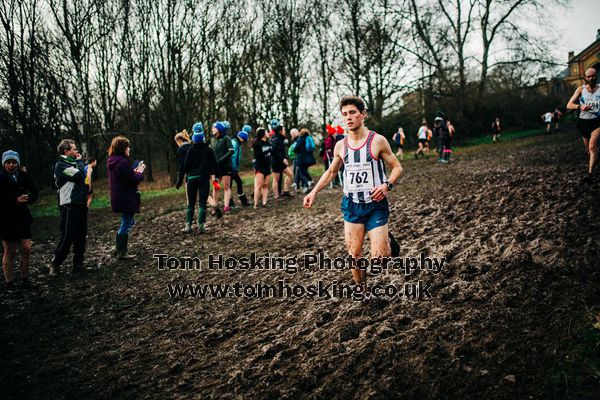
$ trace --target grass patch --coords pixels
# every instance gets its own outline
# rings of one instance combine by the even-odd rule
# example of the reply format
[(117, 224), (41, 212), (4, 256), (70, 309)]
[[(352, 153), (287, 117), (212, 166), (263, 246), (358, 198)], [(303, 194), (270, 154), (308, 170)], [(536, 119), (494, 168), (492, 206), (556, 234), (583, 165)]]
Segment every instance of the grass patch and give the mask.
[[(506, 132), (502, 132), (500, 137), (500, 141), (512, 140), (534, 136), (544, 134), (545, 130), (543, 129), (531, 129), (533, 130), (512, 131)], [(486, 144), (493, 144), (491, 135), (490, 135), (473, 138), (468, 140), (461, 147), (465, 147)]]
[(547, 399), (573, 399), (596, 398), (600, 393), (600, 389), (597, 385), (600, 380), (600, 312), (596, 307), (587, 311), (583, 315), (573, 316), (573, 326), (569, 326), (570, 330), (570, 337), (566, 340), (559, 357), (547, 370), (545, 393)]
[[(55, 195), (47, 195), (45, 196), (41, 196), (38, 202), (30, 208), (31, 210), (33, 217), (58, 216), (59, 212)], [(169, 187), (162, 189), (157, 189), (146, 191), (141, 191), (141, 200), (143, 201), (161, 197), (178, 195), (183, 193), (183, 189), (177, 190), (173, 187)], [(96, 193), (91, 205), (90, 210), (102, 209), (110, 207), (110, 197), (106, 190), (100, 193)]]

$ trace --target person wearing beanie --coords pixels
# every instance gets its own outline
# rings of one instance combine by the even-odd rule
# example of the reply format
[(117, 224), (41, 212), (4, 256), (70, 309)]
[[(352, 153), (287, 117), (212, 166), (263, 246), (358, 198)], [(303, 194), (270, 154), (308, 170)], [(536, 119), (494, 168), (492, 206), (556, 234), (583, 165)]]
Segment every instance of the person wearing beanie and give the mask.
[(434, 118), (433, 137), (437, 138), (438, 142), (437, 148), (438, 156), (438, 162), (443, 163), (447, 163), (446, 157), (447, 151), (446, 147), (450, 139), (451, 142), (450, 131), (448, 125), (448, 121), (446, 116), (442, 111), (438, 111), (435, 120)]
[(143, 179), (143, 173), (146, 167), (143, 161), (140, 161), (138, 165), (134, 168), (130, 158), (130, 143), (128, 139), (123, 136), (116, 136), (112, 141), (108, 151), (109, 157), (107, 161), (108, 180), (110, 195), (110, 201), (113, 212), (121, 214), (121, 223), (116, 235), (116, 257), (120, 260), (130, 260), (136, 256), (128, 254), (128, 243), (129, 233), (135, 223), (135, 214), (140, 213), (140, 194), (138, 190), (138, 185)]
[[(209, 195), (210, 191), (210, 182), (216, 182), (215, 175), (217, 167), (217, 162), (214, 152), (205, 140), (203, 133), (197, 132), (192, 137), (193, 144), (186, 157), (183, 168), (179, 172), (176, 188), (179, 189), (183, 183), (185, 174), (187, 183), (187, 190), (186, 194), (187, 198), (186, 225), (182, 232), (191, 232), (195, 206), (197, 199), (199, 204), (198, 219), (198, 227), (199, 233), (205, 233), (205, 227), (207, 207), (207, 202), (211, 199)], [(219, 213), (217, 217), (223, 216)]]
[(225, 128), (225, 134), (228, 135), (231, 129), (231, 125), (230, 125), (229, 121), (226, 120), (221, 122)]
[[(237, 133), (231, 140), (234, 152), (232, 158), (232, 174), (231, 178), (236, 184), (238, 197), (243, 207), (247, 207), (249, 204), (246, 196), (243, 190), (243, 184), (242, 180), (239, 175), (242, 153), (242, 144), (247, 142), (251, 128), (249, 125), (245, 125), (240, 132)], [(231, 200), (229, 205), (232, 207), (233, 201)]]
[(58, 193), (58, 202), (61, 219), (61, 232), (59, 241), (55, 250), (53, 258), (49, 266), (49, 272), (51, 276), (58, 274), (61, 266), (69, 254), (71, 246), (73, 246), (73, 272), (84, 272), (84, 257), (87, 235), (87, 222), (88, 218), (87, 199), (88, 189), (85, 183), (84, 163), (74, 141), (69, 139), (63, 139), (57, 147), (58, 159), (54, 166), (54, 177)]
[[(216, 140), (212, 148), (215, 154), (217, 161), (217, 165), (216, 176), (219, 181), (224, 192), (224, 204), (223, 213), (229, 213), (230, 211), (229, 202), (231, 198), (231, 189), (230, 189), (232, 170), (232, 157), (234, 150), (229, 136), (225, 133), (227, 132), (226, 124), (218, 121), (213, 124), (212, 130)], [(213, 196), (218, 209), (219, 197), (220, 191), (215, 188), (213, 192)]]
[(16, 255), (19, 247), (21, 251), (20, 264), (21, 278), (23, 287), (28, 289), (32, 287), (28, 277), (30, 261), (31, 241), (31, 227), (33, 220), (27, 205), (33, 203), (38, 197), (38, 191), (30, 177), (23, 169), (19, 169), (21, 162), (19, 155), (16, 151), (8, 150), (2, 154), (2, 169), (0, 173), (0, 237), (2, 241), (3, 249), (2, 263), (5, 280), (9, 291), (15, 291), (13, 274)]

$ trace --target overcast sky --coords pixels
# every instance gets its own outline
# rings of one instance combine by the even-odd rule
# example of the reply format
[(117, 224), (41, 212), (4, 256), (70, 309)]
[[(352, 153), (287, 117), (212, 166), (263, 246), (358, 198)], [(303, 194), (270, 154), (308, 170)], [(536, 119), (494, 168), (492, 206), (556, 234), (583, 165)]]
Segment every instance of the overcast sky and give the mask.
[(596, 39), (596, 33), (600, 26), (600, 0), (572, 0), (571, 4), (566, 11), (562, 10), (553, 14), (548, 16), (548, 21), (555, 24), (561, 39), (555, 51), (558, 58), (566, 63), (568, 52), (573, 50), (576, 54), (584, 49)]

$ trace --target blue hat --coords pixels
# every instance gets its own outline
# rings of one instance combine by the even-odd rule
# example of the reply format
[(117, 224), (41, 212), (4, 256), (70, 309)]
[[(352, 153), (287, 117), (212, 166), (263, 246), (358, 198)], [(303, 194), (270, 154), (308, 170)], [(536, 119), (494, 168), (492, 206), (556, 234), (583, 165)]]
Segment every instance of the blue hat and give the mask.
[(248, 133), (244, 131), (241, 131), (237, 133), (238, 137), (239, 138), (243, 140), (246, 141), (248, 140)]
[(250, 134), (252, 130), (252, 127), (249, 125), (245, 125), (242, 127), (242, 131), (248, 134)]
[(194, 133), (192, 136), (192, 142), (195, 143), (200, 143), (205, 141), (205, 136), (203, 132), (198, 132), (200, 133)]
[(222, 122), (218, 121), (214, 123), (213, 126), (215, 128), (222, 134), (226, 132), (226, 128), (224, 124)]
[(272, 119), (270, 123), (271, 127), (274, 128), (278, 127), (280, 124), (278, 120), (276, 119)]
[(203, 133), (203, 124), (200, 122), (196, 122), (193, 126), (193, 128), (192, 129), (194, 134), (201, 133)]
[(5, 162), (9, 160), (15, 160), (19, 166), (20, 164), (20, 159), (19, 155), (16, 151), (10, 150), (6, 151), (2, 154), (2, 164), (3, 166)]
[(229, 131), (231, 128), (231, 126), (229, 122), (225, 120), (226, 121), (222, 121), (222, 123), (226, 130)]

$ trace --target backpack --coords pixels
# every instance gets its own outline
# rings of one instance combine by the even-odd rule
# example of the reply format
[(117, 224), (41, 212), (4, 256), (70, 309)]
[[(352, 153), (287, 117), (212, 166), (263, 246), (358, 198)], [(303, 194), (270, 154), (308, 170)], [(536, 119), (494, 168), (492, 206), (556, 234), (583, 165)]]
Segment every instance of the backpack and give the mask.
[(315, 147), (315, 143), (312, 137), (309, 134), (306, 139), (306, 150), (310, 152), (314, 151)]

